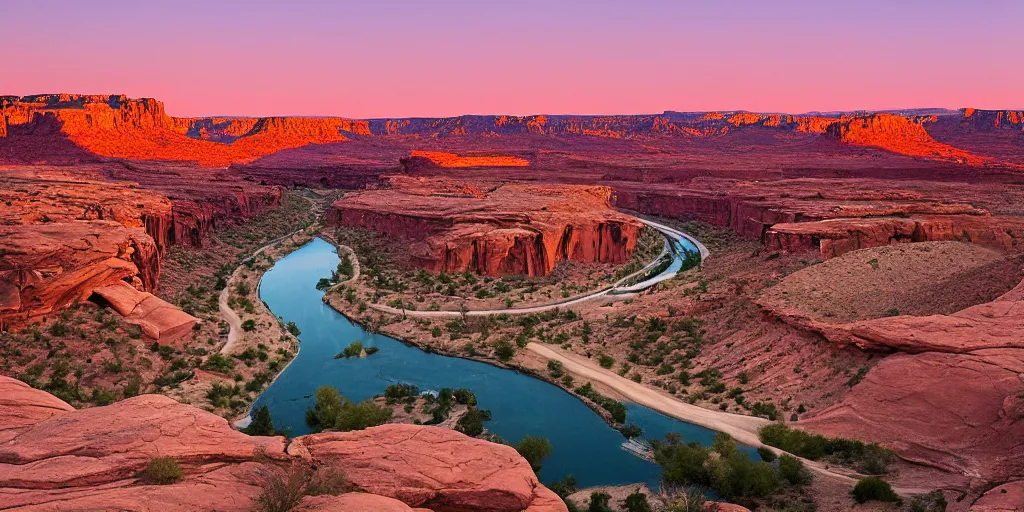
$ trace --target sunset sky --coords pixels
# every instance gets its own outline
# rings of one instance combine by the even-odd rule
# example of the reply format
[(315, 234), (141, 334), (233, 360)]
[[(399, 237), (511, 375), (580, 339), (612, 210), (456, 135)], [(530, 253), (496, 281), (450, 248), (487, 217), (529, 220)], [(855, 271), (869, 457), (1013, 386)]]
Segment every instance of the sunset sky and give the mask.
[(664, 111), (743, 110), (792, 112), (913, 107), (1024, 108), (1024, 2), (1015, 0), (929, 1), (664, 0), (368, 1), (111, 1), (4, 0), (2, 7), (0, 96), (58, 92), (115, 93), (162, 99), (171, 115), (338, 115), (352, 117), (450, 116), (459, 114), (654, 113)]

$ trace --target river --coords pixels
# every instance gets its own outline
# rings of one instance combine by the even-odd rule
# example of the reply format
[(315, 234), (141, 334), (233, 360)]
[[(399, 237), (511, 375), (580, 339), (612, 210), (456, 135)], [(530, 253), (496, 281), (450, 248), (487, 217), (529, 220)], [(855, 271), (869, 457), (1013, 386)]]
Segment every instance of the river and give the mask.
[[(258, 397), (254, 407), (268, 406), (276, 427), (289, 429), (292, 436), (310, 433), (304, 421), (305, 410), (313, 404), (312, 394), (321, 385), (333, 385), (354, 402), (381, 394), (388, 385), (399, 382), (413, 384), (424, 390), (464, 387), (476, 392), (480, 407), (491, 410), (494, 419), (484, 424), (489, 430), (514, 443), (526, 435), (546, 436), (555, 448), (538, 476), (545, 484), (572, 473), (582, 487), (645, 482), (653, 488), (659, 486), (660, 467), (621, 450), (622, 436), (578, 399), (554, 385), (517, 372), (474, 361), (428, 353), (384, 335), (369, 333), (322, 302), (323, 293), (314, 287), (320, 278), (329, 277), (339, 262), (334, 246), (318, 238), (278, 261), (263, 277), (259, 295), (274, 314), (299, 326), (300, 353), (275, 382)], [(666, 432), (679, 432), (684, 440), (709, 444), (716, 432), (674, 419), (635, 404), (627, 404), (627, 422), (641, 426), (649, 439), (662, 438)], [(381, 350), (364, 359), (334, 359), (335, 355), (355, 339)]]

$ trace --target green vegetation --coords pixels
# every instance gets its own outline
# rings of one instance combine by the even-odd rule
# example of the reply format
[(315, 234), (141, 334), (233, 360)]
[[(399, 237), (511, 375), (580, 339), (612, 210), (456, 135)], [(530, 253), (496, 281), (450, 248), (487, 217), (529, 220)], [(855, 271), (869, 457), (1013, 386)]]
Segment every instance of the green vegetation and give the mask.
[(812, 480), (812, 476), (799, 459), (788, 454), (784, 454), (779, 459), (778, 469), (781, 476), (792, 485), (802, 485), (809, 484)]
[(256, 322), (252, 319), (248, 319), (243, 322), (241, 326), (245, 332), (251, 332), (255, 330), (256, 326)]
[(593, 492), (590, 497), (590, 501), (587, 512), (614, 512), (610, 505), (611, 496), (609, 494), (602, 492)]
[[(338, 359), (356, 357), (360, 357), (364, 351), (364, 347), (362, 341), (356, 340), (351, 343), (333, 358)], [(377, 347), (366, 347), (365, 350), (367, 356), (378, 351)]]
[(763, 461), (771, 463), (776, 459), (776, 455), (773, 451), (766, 447), (762, 446), (757, 448), (757, 452), (760, 457)]
[(859, 480), (851, 492), (856, 502), (862, 504), (868, 501), (894, 502), (897, 503), (901, 501), (899, 497), (893, 490), (889, 483), (878, 477), (869, 477)]
[(171, 457), (155, 457), (150, 460), (146, 468), (140, 476), (147, 483), (158, 485), (165, 485), (174, 483), (180, 481), (183, 477), (183, 471), (179, 464)]
[(860, 441), (841, 438), (830, 438), (817, 434), (812, 434), (790, 428), (783, 424), (776, 423), (760, 428), (759, 437), (763, 443), (810, 460), (826, 459), (834, 463), (848, 465), (865, 474), (884, 474), (893, 458), (893, 452), (876, 444), (867, 444)]
[(652, 512), (652, 508), (647, 499), (646, 495), (642, 493), (639, 490), (628, 495), (624, 501), (624, 507), (627, 512)]
[(482, 434), (484, 430), (483, 422), (491, 419), (491, 414), (488, 410), (471, 407), (459, 420), (456, 424), (455, 430), (471, 437), (476, 437)]
[(540, 470), (543, 464), (543, 460), (552, 454), (553, 448), (549, 440), (542, 437), (526, 436), (513, 447), (528, 461), (535, 472)]
[(575, 389), (576, 394), (585, 397), (609, 412), (616, 423), (624, 423), (626, 419), (626, 408), (624, 404), (615, 400), (603, 396), (593, 389), (592, 385), (589, 382)]
[(301, 331), (293, 321), (289, 321), (286, 325), (286, 330), (291, 334), (296, 337), (300, 335)]
[(277, 435), (278, 433), (273, 424), (269, 409), (266, 405), (258, 408), (252, 413), (252, 423), (241, 431), (251, 436), (268, 436)]
[(747, 500), (771, 497), (778, 491), (782, 484), (782, 479), (776, 469), (769, 463), (762, 461), (754, 462), (739, 450), (731, 437), (720, 432), (711, 447), (706, 447), (696, 443), (681, 444), (677, 436), (667, 437), (665, 442), (654, 442), (655, 460), (662, 468), (664, 482), (669, 485), (690, 486), (702, 486), (712, 489), (724, 498), (731, 500)]
[(608, 355), (600, 355), (599, 358), (599, 363), (602, 368), (610, 369), (615, 363), (615, 359)]
[(306, 424), (316, 432), (331, 429), (342, 432), (347, 431), (360, 430), (386, 423), (392, 416), (391, 410), (382, 408), (372, 400), (367, 400), (357, 403), (353, 403), (345, 397), (335, 388), (328, 386), (321, 386), (315, 393), (315, 406), (306, 410)]

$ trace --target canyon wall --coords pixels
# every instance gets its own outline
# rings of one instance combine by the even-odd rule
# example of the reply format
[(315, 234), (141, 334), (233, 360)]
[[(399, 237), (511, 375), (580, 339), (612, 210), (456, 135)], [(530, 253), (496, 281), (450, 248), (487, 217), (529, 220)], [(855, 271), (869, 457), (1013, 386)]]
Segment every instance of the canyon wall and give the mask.
[(435, 271), (456, 272), (471, 270), (484, 275), (498, 276), (510, 274), (547, 275), (563, 260), (617, 264), (627, 261), (635, 247), (643, 223), (610, 209), (610, 189), (603, 187), (504, 184), (484, 193), (483, 188), (443, 179), (392, 177), (391, 188), (349, 194), (332, 205), (326, 217), (332, 225), (364, 228), (410, 242), (412, 264)]
[(891, 184), (868, 180), (853, 181), (820, 179), (781, 180), (762, 182), (708, 178), (697, 178), (687, 186), (621, 183), (614, 185), (613, 203), (618, 207), (649, 214), (688, 220), (694, 219), (729, 228), (743, 235), (760, 239), (769, 250), (789, 252), (816, 250), (824, 260), (858, 249), (907, 242), (962, 240), (1004, 250), (1015, 249), (1024, 239), (1024, 221), (1015, 216), (993, 216), (987, 210), (965, 201), (961, 192), (954, 187), (938, 187), (934, 190), (893, 189)]
[(57, 155), (49, 147), (55, 142), (71, 142), (83, 153), (77, 158), (106, 157), (140, 160), (195, 161), (205, 166), (218, 167), (237, 162), (248, 162), (267, 154), (308, 144), (347, 141), (346, 133), (368, 134), (367, 122), (336, 118), (294, 118), (270, 117), (253, 120), (244, 118), (174, 119), (166, 114), (163, 103), (153, 99), (131, 99), (121, 95), (106, 96), (61, 94), (0, 98), (0, 114), (5, 120), (5, 139), (14, 138), (8, 158), (31, 162), (46, 157), (75, 158), (72, 149), (63, 147)]
[(414, 136), (428, 139), (518, 135), (575, 136), (617, 139), (675, 136), (683, 139), (730, 138), (758, 143), (828, 138), (847, 145), (872, 147), (918, 158), (947, 161), (973, 166), (1000, 165), (1002, 161), (933, 139), (923, 125), (960, 117), (968, 124), (1017, 125), (1021, 112), (965, 110), (961, 113), (947, 112), (925, 115), (912, 111), (897, 113), (809, 114), (755, 113), (739, 111), (686, 113), (667, 111), (661, 114), (602, 116), (538, 115), (529, 116), (469, 115), (446, 118), (402, 118), (359, 120), (334, 117), (238, 117), (174, 118), (167, 115), (161, 102), (151, 99), (133, 99), (120, 95), (105, 96), (62, 94), (19, 97), (0, 97), (1, 139), (15, 138), (6, 152), (0, 143), (0, 158), (8, 152), (8, 159), (52, 158), (79, 159), (107, 157), (141, 160), (195, 161), (205, 166), (216, 167), (247, 163), (279, 151), (314, 144), (342, 143), (353, 138)]

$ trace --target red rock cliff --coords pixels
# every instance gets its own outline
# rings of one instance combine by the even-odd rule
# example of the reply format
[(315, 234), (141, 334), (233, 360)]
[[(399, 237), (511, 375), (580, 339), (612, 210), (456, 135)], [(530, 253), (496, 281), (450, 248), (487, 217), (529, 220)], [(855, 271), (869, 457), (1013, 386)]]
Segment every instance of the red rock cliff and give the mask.
[(551, 272), (559, 261), (570, 260), (592, 263), (623, 263), (629, 259), (643, 224), (610, 208), (610, 191), (607, 187), (503, 185), (485, 193), (486, 186), (473, 187), (457, 186), (444, 179), (414, 179), (393, 177), (391, 189), (366, 191), (348, 195), (333, 204), (327, 219), (335, 225), (361, 227), (413, 242), (413, 263), (434, 271), (459, 272), (467, 270), (493, 276), (511, 274), (545, 275)]
[(921, 118), (912, 118), (889, 114), (873, 114), (869, 115), (845, 119), (828, 127), (828, 134), (847, 144), (878, 147), (896, 153), (913, 156), (951, 160), (972, 165), (980, 165), (984, 163), (984, 159), (964, 150), (938, 142), (926, 131), (922, 124), (925, 120), (935, 121), (933, 117)]
[(140, 228), (127, 228), (113, 221), (79, 221), (0, 227), (0, 323), (5, 327), (19, 328), (34, 322), (72, 303), (88, 299), (96, 288), (127, 280), (140, 289), (155, 290), (158, 282), (159, 268), (159, 253), (153, 240)]

